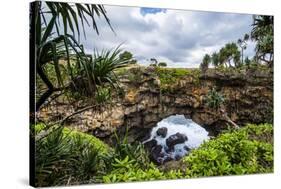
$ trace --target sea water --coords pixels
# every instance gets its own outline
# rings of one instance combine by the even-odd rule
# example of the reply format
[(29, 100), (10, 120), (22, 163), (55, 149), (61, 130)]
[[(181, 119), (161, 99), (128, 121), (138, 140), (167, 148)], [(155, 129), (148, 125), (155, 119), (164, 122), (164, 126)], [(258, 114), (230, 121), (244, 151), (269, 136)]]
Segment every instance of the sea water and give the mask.
[[(186, 119), (183, 115), (174, 115), (164, 119), (157, 123), (157, 126), (153, 128), (150, 134), (150, 138), (147, 140), (142, 143), (144, 143), (153, 139), (157, 140), (157, 145), (161, 145), (162, 147), (162, 152), (164, 155), (164, 160), (169, 157), (169, 158), (176, 159), (180, 158), (186, 155), (190, 152), (190, 150), (197, 148), (205, 141), (209, 139), (208, 132), (202, 127), (190, 119)], [(179, 144), (176, 144), (173, 151), (169, 151), (167, 152), (168, 147), (166, 144), (166, 139), (170, 136), (177, 133), (181, 133), (187, 136), (188, 140), (183, 143)], [(167, 135), (163, 138), (162, 136), (158, 136), (156, 132), (159, 128), (163, 128), (161, 127), (166, 127), (167, 129)], [(188, 148), (184, 147), (187, 146)]]

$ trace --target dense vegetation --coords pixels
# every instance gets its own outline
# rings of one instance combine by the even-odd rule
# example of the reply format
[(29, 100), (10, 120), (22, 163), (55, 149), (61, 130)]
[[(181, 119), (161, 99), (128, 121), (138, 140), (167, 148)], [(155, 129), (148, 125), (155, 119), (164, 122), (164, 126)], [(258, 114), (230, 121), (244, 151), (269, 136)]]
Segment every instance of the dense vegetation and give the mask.
[[(57, 130), (36, 145), (36, 164), (37, 186), (60, 185), (69, 185), (83, 183), (98, 183), (103, 182), (107, 183), (118, 182), (143, 181), (165, 179), (190, 178), (205, 176), (212, 176), (257, 173), (269, 173), (273, 171), (273, 127), (269, 124), (262, 124), (260, 125), (249, 125), (238, 130), (233, 130), (227, 131), (216, 138), (206, 142), (200, 147), (194, 150), (187, 156), (177, 163), (177, 169), (168, 169), (164, 170), (150, 162), (148, 155), (141, 143), (128, 144), (126, 140), (126, 137), (122, 140), (117, 137), (117, 144), (112, 148), (108, 146), (93, 136), (64, 128)], [(36, 127), (37, 132), (45, 127), (39, 124)]]
[[(248, 68), (251, 64), (265, 64), (272, 68), (273, 64), (273, 16), (254, 16), (253, 21), (253, 26), (252, 30), (249, 35), (246, 33), (242, 39), (239, 39), (235, 42), (228, 43), (217, 52), (213, 52), (211, 55), (207, 54), (203, 57), (202, 63), (199, 66), (204, 74), (208, 69), (211, 64), (216, 68), (219, 67), (232, 67), (237, 68), (245, 66)], [(255, 56), (251, 59), (248, 57), (244, 57), (244, 52), (247, 47), (247, 43), (250, 39), (257, 43), (255, 50)], [(239, 47), (241, 50), (240, 52)]]
[(196, 84), (200, 83), (199, 82), (200, 70), (196, 69), (192, 69), (176, 68), (168, 68), (156, 67), (156, 73), (160, 80), (161, 84), (161, 88), (162, 92), (166, 92), (173, 91), (173, 85), (177, 84), (177, 82), (187, 76), (191, 76), (193, 78), (193, 82)]

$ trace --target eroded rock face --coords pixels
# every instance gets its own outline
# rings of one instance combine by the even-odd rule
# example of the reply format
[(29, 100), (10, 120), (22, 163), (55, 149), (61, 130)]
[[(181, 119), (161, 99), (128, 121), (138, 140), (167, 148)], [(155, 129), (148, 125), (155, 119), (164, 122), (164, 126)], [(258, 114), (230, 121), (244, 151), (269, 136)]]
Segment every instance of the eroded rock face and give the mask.
[[(259, 123), (272, 121), (273, 117), (273, 74), (263, 71), (258, 71), (243, 73), (221, 73), (214, 71), (198, 78), (194, 78), (193, 74), (185, 76), (171, 85), (171, 90), (160, 92), (161, 82), (154, 72), (156, 70), (149, 67), (143, 70), (134, 71), (139, 75), (138, 79), (132, 80), (125, 78), (121, 79), (121, 86), (124, 91), (124, 97), (112, 98), (112, 104), (101, 108), (88, 110), (68, 120), (67, 125), (84, 132), (92, 133), (101, 138), (105, 138), (111, 136), (115, 131), (127, 126), (129, 131), (135, 128), (151, 128), (164, 118), (176, 114), (182, 114), (208, 129), (219, 130), (226, 126), (226, 123), (221, 120), (221, 114), (215, 110), (209, 108), (206, 104), (206, 96), (212, 88), (216, 88), (225, 98), (225, 108), (228, 115), (232, 120), (239, 125), (243, 125), (247, 123)], [(52, 120), (58, 120), (76, 111), (81, 102), (77, 102), (69, 105), (61, 104), (55, 104), (42, 109), (37, 115), (37, 118), (45, 121)], [(165, 131), (159, 131), (159, 135), (165, 137)], [(139, 133), (135, 132), (132, 137)], [(83, 104), (83, 108), (88, 104)]]

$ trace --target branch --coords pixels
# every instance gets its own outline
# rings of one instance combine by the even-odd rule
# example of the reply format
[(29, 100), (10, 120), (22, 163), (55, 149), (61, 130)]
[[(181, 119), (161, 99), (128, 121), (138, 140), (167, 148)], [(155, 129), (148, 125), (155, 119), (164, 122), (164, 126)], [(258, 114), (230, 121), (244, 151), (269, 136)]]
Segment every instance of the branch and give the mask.
[[(85, 111), (90, 109), (95, 108), (98, 106), (96, 105), (91, 105), (93, 106), (88, 106), (77, 111), (69, 115), (58, 121), (47, 126), (47, 129), (43, 131), (36, 135), (35, 139), (36, 141), (41, 140), (41, 139), (46, 137), (47, 136), (52, 132), (60, 128), (61, 126), (62, 128), (63, 123), (69, 119), (69, 118), (74, 116), (75, 115), (79, 114)], [(58, 125), (56, 128), (55, 125)]]
[(224, 120), (231, 124), (235, 129), (239, 129), (240, 127), (230, 119), (225, 110), (221, 109), (220, 111), (222, 114), (222, 118), (223, 116)]

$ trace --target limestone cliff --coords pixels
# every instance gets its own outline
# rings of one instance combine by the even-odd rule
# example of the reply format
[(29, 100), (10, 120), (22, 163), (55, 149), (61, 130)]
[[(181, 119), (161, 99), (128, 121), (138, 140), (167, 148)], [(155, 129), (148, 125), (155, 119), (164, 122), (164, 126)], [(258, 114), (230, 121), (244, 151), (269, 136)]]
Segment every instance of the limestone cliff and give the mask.
[[(162, 119), (174, 114), (182, 114), (203, 126), (208, 130), (216, 133), (228, 125), (222, 118), (220, 112), (209, 108), (206, 104), (206, 96), (211, 89), (215, 88), (219, 93), (223, 95), (225, 100), (224, 105), (228, 116), (236, 123), (242, 126), (248, 123), (255, 123), (272, 122), (273, 118), (273, 73), (269, 70), (227, 71), (223, 71), (211, 70), (202, 76), (196, 69), (190, 69), (187, 74), (181, 74), (178, 78), (167, 84), (161, 81), (161, 76), (156, 68), (148, 67), (146, 68), (132, 68), (120, 75), (120, 86), (123, 91), (122, 95), (115, 95), (111, 104), (99, 108), (88, 110), (80, 114), (75, 116), (67, 122), (69, 126), (95, 135), (102, 138), (110, 136), (116, 129), (120, 132), (123, 132), (127, 126), (135, 140), (144, 136), (148, 129), (154, 126)], [(72, 104), (74, 105), (64, 104), (44, 108), (38, 113), (38, 118), (45, 120), (56, 116), (63, 117), (75, 111), (74, 107), (78, 107), (79, 101)]]

